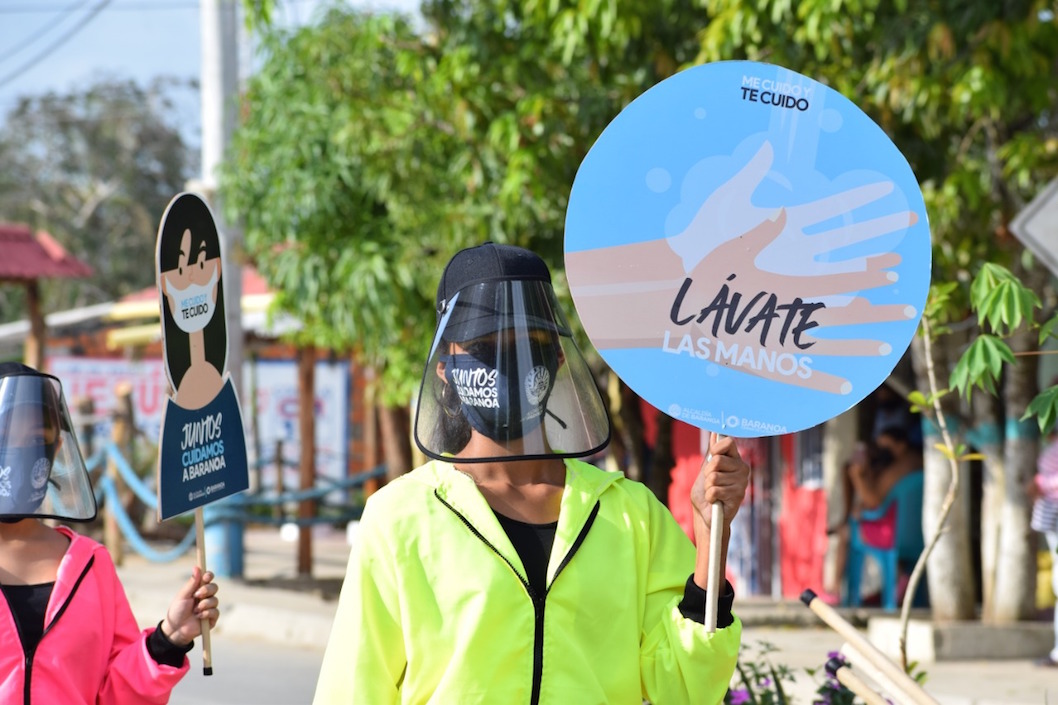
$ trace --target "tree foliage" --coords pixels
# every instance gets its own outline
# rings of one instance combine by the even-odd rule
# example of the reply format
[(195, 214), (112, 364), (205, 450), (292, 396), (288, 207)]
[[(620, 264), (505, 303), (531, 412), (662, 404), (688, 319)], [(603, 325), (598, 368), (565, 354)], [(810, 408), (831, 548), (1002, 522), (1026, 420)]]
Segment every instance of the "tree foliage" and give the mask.
[(1024, 249), (1009, 231), (1009, 222), (1058, 170), (1058, 24), (1053, 3), (1042, 0), (910, 3), (873, 0), (808, 1), (769, 0), (754, 3), (722, 0), (711, 5), (715, 16), (703, 36), (701, 59), (746, 58), (777, 63), (825, 81), (852, 99), (889, 133), (918, 176), (929, 214), (934, 247), (934, 286), (927, 312), (941, 335), (949, 323), (979, 316), (983, 330), (952, 373), (951, 385), (966, 394), (975, 386), (993, 391), (1004, 364), (1014, 364), (1013, 353), (1002, 340), (1022, 323), (1036, 325), (1037, 317), (1049, 315), (1007, 269), (1026, 255)]
[[(395, 399), (406, 398), (419, 371), (406, 367), (428, 336), (433, 282), (448, 254), (484, 239), (527, 245), (559, 265), (566, 198), (578, 165), (597, 135), (625, 104), (658, 81), (691, 63), (742, 58), (781, 64), (827, 83), (854, 100), (888, 132), (908, 159), (923, 188), (934, 239), (934, 281), (954, 284), (930, 307), (938, 325), (970, 316), (970, 284), (980, 262), (1008, 263), (1022, 251), (1006, 229), (1010, 219), (1058, 167), (1055, 118), (1058, 32), (1052, 8), (1040, 0), (912, 3), (874, 0), (779, 0), (695, 2), (684, 1), (598, 0), (574, 4), (524, 0), (429, 0), (422, 5), (422, 23), (334, 8), (314, 26), (291, 33), (268, 31), (264, 45), (267, 60), (247, 91), (245, 118), (224, 184), (232, 211), (246, 223), (248, 241), (264, 271), (284, 293), (283, 306), (308, 321), (307, 336), (320, 344), (355, 347), (369, 362), (380, 365)], [(265, 27), (275, 3), (247, 2), (250, 20)]]
[(559, 3), (515, 2), (485, 3), (447, 0), (423, 4), (424, 30), (399, 17), (332, 8), (316, 25), (291, 32), (267, 30), (264, 41), (265, 62), (246, 92), (244, 116), (221, 182), (230, 216), (244, 222), (249, 252), (280, 295), (280, 306), (307, 322), (303, 337), (317, 344), (354, 350), (363, 361), (382, 371), (380, 387), (391, 403), (405, 402), (414, 391), (433, 326), (434, 292), (443, 265), (457, 249), (486, 240), (529, 246), (550, 262), (561, 287), (562, 234), (567, 198), (578, 165), (597, 135), (626, 102), (694, 56), (703, 11), (687, 1), (596, 3), (570, 8)]
[[(169, 95), (170, 83), (161, 79), (146, 88), (129, 81), (108, 80), (65, 94), (50, 93), (21, 99), (8, 115), (0, 139), (0, 220), (25, 224), (50, 233), (75, 256), (91, 265), (96, 273), (92, 279), (46, 282), (48, 308), (61, 309), (116, 299), (129, 292), (154, 284), (154, 251), (159, 218), (173, 195), (182, 190), (194, 164), (172, 115), (176, 113)], [(7, 288), (0, 306), (0, 318), (7, 321), (24, 315), (20, 288)]]

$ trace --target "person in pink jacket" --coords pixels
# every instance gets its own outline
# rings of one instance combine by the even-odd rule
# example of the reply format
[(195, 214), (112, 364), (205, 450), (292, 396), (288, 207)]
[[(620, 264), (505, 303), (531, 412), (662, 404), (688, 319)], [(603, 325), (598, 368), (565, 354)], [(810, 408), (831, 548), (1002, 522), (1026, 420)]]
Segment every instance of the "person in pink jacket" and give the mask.
[[(1058, 596), (1058, 439), (1052, 438), (1039, 457), (1037, 463), (1037, 471), (1029, 487), (1029, 496), (1034, 500), (1030, 524), (1032, 529), (1042, 534), (1051, 555), (1052, 590)], [(1054, 611), (1054, 648), (1046, 655), (1036, 661), (1037, 665), (1052, 668), (1058, 668), (1058, 606)]]
[(63, 521), (89, 521), (97, 515), (95, 499), (57, 378), (17, 363), (0, 363), (0, 638), (0, 704), (52, 705), (165, 703), (189, 666), (186, 654), (201, 631), (202, 619), (214, 625), (219, 614), (213, 575), (196, 569), (170, 603), (166, 614), (156, 627), (140, 631), (109, 555), (102, 545), (63, 526), (52, 528), (41, 520), (48, 518)]

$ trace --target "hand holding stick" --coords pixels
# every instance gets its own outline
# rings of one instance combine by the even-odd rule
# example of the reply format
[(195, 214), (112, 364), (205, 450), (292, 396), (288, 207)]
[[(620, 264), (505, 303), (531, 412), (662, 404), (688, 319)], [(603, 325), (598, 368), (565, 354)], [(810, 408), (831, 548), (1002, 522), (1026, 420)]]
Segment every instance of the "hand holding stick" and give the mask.
[[(196, 544), (197, 550), (197, 562), (202, 571), (206, 572), (206, 557), (205, 552), (204, 529), (203, 509), (199, 506), (195, 511)], [(213, 675), (210, 633), (210, 623), (208, 619), (201, 619), (201, 631), (203, 650), (203, 676)]]
[[(705, 626), (708, 632), (716, 631), (720, 580), (725, 564), (725, 537), (729, 531), (729, 526), (744, 498), (749, 481), (750, 468), (740, 457), (735, 440), (713, 433), (703, 436), (703, 454), (705, 460), (691, 491), (691, 498), (695, 514), (695, 536), (699, 558), (694, 577), (696, 584), (706, 587)], [(704, 562), (706, 546), (706, 541), (708, 545), (708, 561)]]

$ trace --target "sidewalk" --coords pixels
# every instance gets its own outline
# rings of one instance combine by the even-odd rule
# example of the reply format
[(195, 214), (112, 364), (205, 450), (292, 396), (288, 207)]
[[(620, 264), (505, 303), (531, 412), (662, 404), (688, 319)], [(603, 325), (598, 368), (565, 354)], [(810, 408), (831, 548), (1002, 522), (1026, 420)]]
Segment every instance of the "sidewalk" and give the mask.
[[(313, 536), (313, 577), (299, 578), (296, 571), (297, 543), (282, 541), (278, 529), (254, 528), (245, 532), (245, 567), (243, 580), (219, 579), (222, 615), (215, 631), (231, 638), (265, 641), (322, 650), (326, 644), (349, 551), (344, 532), (318, 526)], [(921, 665), (927, 676), (925, 691), (944, 705), (1058, 705), (1058, 669), (1038, 668), (1029, 659), (992, 659), (967, 661), (940, 661)], [(785, 664), (799, 676), (790, 693), (797, 703), (810, 704), (816, 685), (803, 669), (823, 667), (828, 652), (839, 650), (844, 640), (799, 602), (736, 598), (735, 610), (745, 624), (743, 645), (750, 648), (765, 640), (778, 648), (770, 657), (775, 664)], [(178, 586), (189, 576), (195, 559), (193, 551), (175, 562), (159, 564), (129, 552), (118, 570), (135, 614), (144, 626), (157, 624)], [(862, 629), (870, 610), (842, 612), (846, 620)], [(866, 675), (854, 662), (853, 670), (862, 677)]]

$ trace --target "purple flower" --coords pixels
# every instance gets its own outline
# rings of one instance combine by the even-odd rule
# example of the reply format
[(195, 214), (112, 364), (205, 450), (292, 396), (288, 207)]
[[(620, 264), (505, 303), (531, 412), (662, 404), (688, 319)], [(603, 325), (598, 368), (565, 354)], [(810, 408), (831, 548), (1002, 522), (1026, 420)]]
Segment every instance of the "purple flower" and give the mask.
[(750, 701), (750, 695), (748, 689), (741, 688), (742, 689), (731, 690), (729, 694), (729, 701), (730, 705), (743, 705)]
[(767, 687), (771, 685), (771, 679), (766, 677), (759, 680), (757, 684), (760, 687)]

